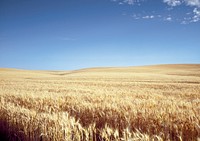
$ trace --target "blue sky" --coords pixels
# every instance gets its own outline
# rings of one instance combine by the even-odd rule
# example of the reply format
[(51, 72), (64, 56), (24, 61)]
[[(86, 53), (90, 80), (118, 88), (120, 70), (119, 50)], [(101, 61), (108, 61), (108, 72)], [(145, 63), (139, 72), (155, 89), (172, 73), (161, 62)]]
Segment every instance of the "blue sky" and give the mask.
[(34, 69), (45, 70), (69, 70), (92, 67), (111, 66), (132, 66), (158, 64), (185, 63), (200, 63), (200, 0), (56, 0), (0, 0), (0, 68), (6, 68)]

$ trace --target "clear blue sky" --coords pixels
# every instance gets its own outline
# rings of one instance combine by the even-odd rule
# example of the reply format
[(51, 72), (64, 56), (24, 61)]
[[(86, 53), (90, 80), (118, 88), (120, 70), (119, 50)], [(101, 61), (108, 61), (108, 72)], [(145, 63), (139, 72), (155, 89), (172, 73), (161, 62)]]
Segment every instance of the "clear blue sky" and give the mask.
[(184, 63), (200, 63), (200, 0), (0, 0), (0, 68), (40, 69), (47, 70), (68, 70), (91, 67), (112, 66), (131, 66), (157, 64)]

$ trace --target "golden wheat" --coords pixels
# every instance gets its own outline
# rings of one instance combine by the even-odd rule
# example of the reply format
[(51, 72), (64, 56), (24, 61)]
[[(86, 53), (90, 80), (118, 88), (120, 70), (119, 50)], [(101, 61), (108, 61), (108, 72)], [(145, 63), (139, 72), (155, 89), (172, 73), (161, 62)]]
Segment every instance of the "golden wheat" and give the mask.
[(200, 65), (162, 65), (158, 66), (139, 67), (117, 68), (97, 68), (66, 72), (56, 71), (52, 72), (48, 71), (31, 71), (8, 69), (0, 69), (0, 136), (6, 140), (16, 140), (33, 141), (37, 140), (46, 141), (119, 141), (145, 140), (148, 141), (153, 140), (157, 141), (168, 140), (193, 141), (200, 139)]

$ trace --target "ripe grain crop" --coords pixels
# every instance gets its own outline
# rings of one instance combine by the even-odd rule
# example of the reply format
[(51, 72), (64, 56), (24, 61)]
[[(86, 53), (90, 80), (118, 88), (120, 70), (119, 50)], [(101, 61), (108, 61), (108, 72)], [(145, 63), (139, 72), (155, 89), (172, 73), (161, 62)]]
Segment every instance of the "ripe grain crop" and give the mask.
[(159, 141), (171, 140), (178, 141), (193, 141), (200, 140), (200, 65), (158, 65), (156, 66), (133, 67), (119, 68), (99, 68), (85, 69), (73, 71), (34, 71), (10, 69), (0, 69), (0, 138), (4, 140), (23, 141), (95, 141), (136, 141), (134, 140)]

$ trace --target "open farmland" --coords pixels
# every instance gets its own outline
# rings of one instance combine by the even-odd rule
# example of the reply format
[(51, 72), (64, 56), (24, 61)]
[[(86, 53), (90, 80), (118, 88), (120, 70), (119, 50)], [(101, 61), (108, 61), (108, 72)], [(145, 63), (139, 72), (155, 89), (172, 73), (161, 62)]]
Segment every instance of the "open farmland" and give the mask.
[(4, 140), (25, 141), (94, 141), (112, 141), (157, 140), (176, 140), (193, 141), (200, 140), (200, 65), (159, 65), (155, 66), (132, 67), (120, 68), (95, 68), (72, 71), (34, 71), (10, 69), (0, 69), (0, 135)]

